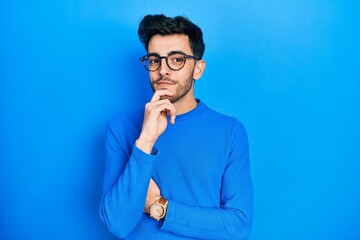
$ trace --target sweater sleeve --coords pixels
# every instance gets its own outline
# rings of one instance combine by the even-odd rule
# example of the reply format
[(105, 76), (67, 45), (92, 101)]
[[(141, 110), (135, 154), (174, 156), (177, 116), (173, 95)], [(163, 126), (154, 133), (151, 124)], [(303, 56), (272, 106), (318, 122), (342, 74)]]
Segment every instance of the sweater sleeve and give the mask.
[(123, 133), (121, 127), (110, 122), (107, 127), (105, 139), (105, 162), (103, 192), (102, 198), (100, 204), (100, 216), (102, 220), (111, 232), (119, 238), (126, 238), (136, 226), (140, 219), (143, 213), (148, 187), (154, 162), (157, 156), (156, 149), (151, 156), (143, 152), (134, 145), (131, 152), (126, 151), (125, 142), (123, 138)]
[(250, 232), (252, 221), (253, 195), (252, 182), (250, 172), (248, 141), (246, 132), (243, 126), (236, 120), (231, 131), (228, 160), (228, 163), (223, 174), (221, 193), (221, 202), (218, 208), (207, 208), (187, 205), (180, 203), (175, 200), (169, 200), (168, 208), (166, 217), (160, 227), (162, 230), (172, 232), (179, 235), (201, 239), (229, 239), (233, 240), (240, 239), (247, 239)]

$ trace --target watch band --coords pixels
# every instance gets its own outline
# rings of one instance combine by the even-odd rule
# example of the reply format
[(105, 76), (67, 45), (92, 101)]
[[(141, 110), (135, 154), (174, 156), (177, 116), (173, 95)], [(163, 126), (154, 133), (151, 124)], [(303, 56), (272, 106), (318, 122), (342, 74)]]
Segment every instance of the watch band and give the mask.
[(159, 203), (165, 206), (167, 205), (168, 200), (165, 198), (161, 196), (159, 200), (158, 201)]

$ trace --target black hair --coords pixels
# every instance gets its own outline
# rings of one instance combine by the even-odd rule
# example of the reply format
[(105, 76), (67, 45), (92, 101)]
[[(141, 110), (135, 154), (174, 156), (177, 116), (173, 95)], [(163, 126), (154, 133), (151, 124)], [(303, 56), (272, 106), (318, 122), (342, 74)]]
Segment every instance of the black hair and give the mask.
[(203, 39), (203, 35), (201, 29), (187, 18), (182, 16), (177, 16), (173, 18), (167, 17), (162, 14), (157, 15), (146, 15), (142, 20), (139, 25), (138, 34), (140, 40), (144, 45), (147, 52), (148, 50), (148, 44), (152, 36), (156, 35), (158, 34), (162, 36), (174, 34), (183, 34), (188, 36), (190, 46), (195, 57), (200, 59), (203, 57), (205, 46)]

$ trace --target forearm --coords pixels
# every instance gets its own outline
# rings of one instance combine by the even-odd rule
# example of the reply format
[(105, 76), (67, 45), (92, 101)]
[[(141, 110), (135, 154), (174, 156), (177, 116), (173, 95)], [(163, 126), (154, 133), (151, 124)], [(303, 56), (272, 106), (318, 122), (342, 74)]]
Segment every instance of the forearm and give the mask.
[(201, 239), (215, 240), (224, 239), (229, 239), (234, 240), (247, 238), (250, 232), (252, 219), (252, 210), (248, 209), (246, 212), (235, 208), (210, 208), (196, 207), (177, 203), (173, 201), (169, 201), (169, 204), (165, 220), (161, 227), (162, 230), (172, 232), (179, 235)]
[(106, 189), (103, 195), (100, 205), (100, 213), (102, 220), (107, 226), (112, 233), (121, 238), (125, 238), (137, 224), (143, 213), (146, 196), (154, 161), (153, 157), (149, 157), (138, 148), (134, 147), (133, 152), (122, 173), (114, 185)]

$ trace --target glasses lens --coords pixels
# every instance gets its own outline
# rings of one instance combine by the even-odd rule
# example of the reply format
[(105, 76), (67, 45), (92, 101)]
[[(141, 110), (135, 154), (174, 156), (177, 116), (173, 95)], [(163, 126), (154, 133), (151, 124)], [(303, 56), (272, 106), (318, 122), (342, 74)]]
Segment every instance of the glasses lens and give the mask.
[(159, 67), (160, 63), (160, 59), (156, 56), (148, 56), (148, 58), (143, 60), (143, 65), (144, 63), (145, 68), (151, 71), (157, 70)]
[(185, 63), (185, 59), (184, 55), (177, 53), (168, 56), (168, 64), (170, 68), (174, 70), (178, 70), (182, 68), (183, 67)]

